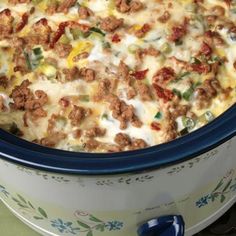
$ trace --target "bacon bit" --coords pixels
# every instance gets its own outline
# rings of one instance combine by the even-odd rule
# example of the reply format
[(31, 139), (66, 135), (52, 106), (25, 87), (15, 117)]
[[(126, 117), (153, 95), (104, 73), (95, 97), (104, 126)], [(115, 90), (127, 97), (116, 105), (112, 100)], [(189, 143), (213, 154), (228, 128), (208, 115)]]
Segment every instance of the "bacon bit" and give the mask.
[(54, 47), (57, 42), (65, 32), (65, 28), (68, 27), (72, 28), (74, 27), (78, 27), (82, 30), (81, 31), (85, 32), (89, 31), (90, 27), (90, 26), (78, 23), (74, 21), (67, 21), (60, 23), (56, 32), (55, 33), (53, 38), (50, 44), (50, 48), (54, 48)]
[(160, 99), (163, 99), (165, 103), (169, 101), (171, 101), (174, 96), (174, 94), (171, 90), (165, 89), (156, 84), (153, 84), (153, 86), (157, 95)]
[(112, 42), (117, 43), (119, 43), (121, 40), (120, 36), (118, 34), (114, 34), (112, 37)]
[(0, 12), (2, 14), (4, 14), (9, 17), (11, 16), (11, 10), (7, 8), (8, 9), (4, 9), (4, 10)]
[(212, 53), (212, 49), (211, 48), (207, 43), (203, 42), (202, 46), (201, 44), (201, 50), (200, 48), (199, 54), (203, 55), (207, 57), (210, 57)]
[(134, 76), (137, 80), (141, 80), (145, 79), (146, 75), (149, 70), (150, 69), (148, 69), (141, 71), (137, 71), (131, 74), (131, 76)]
[(174, 26), (172, 29), (172, 33), (169, 38), (169, 40), (173, 42), (177, 42), (179, 40), (185, 35), (187, 34), (188, 19), (186, 18), (185, 17), (183, 24), (181, 24), (178, 26)]
[(69, 106), (70, 105), (70, 101), (67, 99), (69, 98), (63, 97), (59, 100), (59, 105), (60, 105), (65, 108)]
[(157, 83), (161, 83), (175, 79), (176, 75), (174, 70), (170, 67), (163, 67), (163, 68), (156, 72), (156, 73), (153, 77), (153, 82), (159, 84)]
[(24, 13), (22, 16), (21, 21), (20, 23), (16, 25), (16, 30), (14, 31), (19, 32), (20, 31), (26, 26), (28, 22), (29, 14), (28, 13)]
[(200, 74), (205, 74), (203, 73), (208, 74), (206, 73), (210, 72), (211, 69), (209, 65), (208, 64), (204, 64), (202, 63), (200, 64), (191, 64), (190, 66), (190, 70), (196, 72)]
[(160, 131), (161, 129), (161, 124), (157, 122), (152, 122), (151, 125), (151, 129), (155, 130), (156, 131)]

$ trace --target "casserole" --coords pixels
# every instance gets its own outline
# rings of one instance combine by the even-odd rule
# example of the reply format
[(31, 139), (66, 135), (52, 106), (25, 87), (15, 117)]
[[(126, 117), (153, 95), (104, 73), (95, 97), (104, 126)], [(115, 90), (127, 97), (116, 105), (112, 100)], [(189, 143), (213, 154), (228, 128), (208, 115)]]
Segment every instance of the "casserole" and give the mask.
[[(109, 106), (110, 119), (117, 120), (121, 130), (125, 130), (130, 136), (127, 143), (113, 142), (114, 137), (109, 135), (118, 129), (115, 125), (109, 126), (105, 123), (108, 136), (103, 137), (103, 130), (95, 128), (95, 139), (86, 139), (85, 151), (79, 146), (78, 153), (51, 149), (34, 144), (0, 130), (0, 198), (20, 219), (43, 235), (79, 235), (90, 236), (109, 235), (148, 236), (154, 233), (158, 235), (193, 235), (221, 216), (235, 201), (236, 181), (235, 136), (236, 130), (235, 83), (234, 77), (235, 59), (233, 54), (234, 46), (234, 27), (226, 21), (226, 32), (219, 27), (222, 37), (217, 32), (207, 31), (197, 45), (196, 49), (184, 51), (184, 47), (189, 43), (195, 45), (194, 37), (184, 41), (188, 29), (193, 35), (202, 29), (196, 22), (205, 22), (196, 18), (196, 9), (204, 10), (203, 1), (196, 1), (188, 11), (191, 19), (181, 17), (180, 23), (178, 17), (185, 12), (172, 7), (182, 5), (187, 7), (189, 1), (180, 0), (167, 4), (168, 11), (174, 12), (173, 17), (178, 21), (177, 25), (170, 24), (170, 33), (166, 38), (174, 50), (173, 55), (165, 48), (162, 53), (153, 48), (141, 48), (141, 60), (143, 52), (158, 62), (149, 64), (149, 69), (143, 68), (147, 63), (139, 64), (142, 70), (137, 70), (133, 60), (119, 58), (128, 52), (113, 54), (119, 59), (114, 68), (118, 70), (121, 95), (125, 89), (121, 86), (135, 84), (134, 88), (139, 92), (138, 98), (146, 100), (146, 93), (140, 93), (144, 87), (154, 89), (156, 96), (147, 96), (151, 101), (140, 103), (135, 96), (130, 101), (118, 99), (115, 94), (110, 94), (111, 82), (106, 90), (106, 81), (92, 76), (92, 84), (86, 85), (87, 90), (101, 82), (105, 87), (95, 99), (93, 106)], [(77, 93), (72, 89), (90, 79), (91, 70), (87, 78), (88, 69), (73, 67), (81, 58), (73, 50), (84, 48), (82, 56), (102, 56), (98, 53), (88, 53), (94, 40), (92, 31), (115, 44), (114, 48), (121, 51), (123, 45), (127, 43), (122, 37), (123, 29), (112, 35), (124, 22), (120, 17), (100, 15), (99, 28), (92, 27), (73, 21), (64, 21), (58, 25), (54, 23), (62, 19), (73, 15), (75, 1), (65, 1), (59, 6), (55, 0), (46, 11), (47, 19), (40, 17), (40, 9), (46, 1), (8, 0), (11, 11), (5, 8), (0, 12), (4, 20), (0, 23), (1, 35), (4, 39), (6, 54), (12, 51), (9, 43), (14, 43), (13, 64), (13, 71), (0, 78), (1, 87), (6, 88), (7, 94), (0, 95), (0, 118), (4, 117), (5, 121), (17, 121), (21, 129), (14, 129), (14, 133), (24, 135), (26, 139), (39, 144), (70, 150), (66, 145), (56, 145), (68, 137), (72, 137), (70, 132), (51, 132), (51, 127), (54, 120), (63, 116), (73, 128), (80, 128), (76, 134), (81, 145), (80, 134), (81, 128), (87, 130), (89, 122), (83, 122), (93, 113), (85, 104), (82, 108), (79, 103), (88, 102), (87, 97), (83, 97), (83, 101), (75, 99), (69, 101), (57, 96), (62, 92)], [(117, 0), (113, 6), (115, 14), (127, 14), (127, 21), (143, 23), (142, 12), (133, 14), (133, 10), (152, 9), (149, 5), (154, 2), (134, 1), (127, 2)], [(221, 5), (212, 9), (214, 18), (206, 16), (210, 26), (219, 20), (226, 14), (234, 17), (233, 2), (224, 0)], [(181, 136), (176, 124), (177, 118), (188, 118), (187, 131), (194, 131), (188, 135), (158, 146), (161, 128), (168, 124), (164, 136), (167, 141)], [(149, 42), (152, 31), (152, 24), (144, 24), (141, 28), (134, 24), (130, 31), (146, 46)], [(152, 122), (154, 118), (161, 121), (160, 114), (149, 115), (149, 102), (154, 106), (161, 104), (160, 108), (167, 108), (164, 121)], [(48, 54), (55, 56), (51, 49), (59, 50), (60, 59), (56, 58), (60, 66), (52, 69), (54, 63), (48, 67)], [(199, 124), (202, 114), (211, 114), (210, 123), (195, 131), (195, 122)], [(68, 40), (75, 25), (83, 28), (83, 38)], [(195, 107), (195, 99), (200, 97), (200, 110), (195, 111), (190, 120), (187, 114), (189, 108), (186, 102)], [(23, 25), (13, 24), (13, 18), (17, 20), (27, 5), (36, 5), (26, 15), (22, 15)], [(183, 93), (175, 87), (170, 90), (172, 85), (186, 79), (189, 88)], [(158, 21), (162, 28), (166, 29), (171, 16), (167, 12)], [(141, 118), (134, 113), (134, 108), (139, 109), (144, 103), (148, 115)], [(93, 14), (79, 2), (75, 8), (92, 18)], [(151, 142), (143, 136), (148, 130), (157, 140)], [(93, 6), (96, 0), (87, 2), (96, 13), (98, 5)], [(70, 69), (80, 76), (70, 76), (65, 69)], [(16, 47), (12, 32), (19, 34)], [(87, 151), (109, 151), (117, 153), (91, 153)], [(148, 76), (149, 81), (144, 82), (147, 73), (153, 71), (154, 67), (155, 73)], [(160, 55), (164, 63), (171, 64), (174, 69), (164, 65), (159, 60)], [(57, 80), (54, 84), (50, 81), (52, 72)], [(68, 56), (68, 68), (64, 68), (65, 56)], [(68, 131), (64, 121), (59, 129)], [(214, 111), (217, 118), (213, 120), (213, 116), (207, 109)], [(99, 64), (110, 62), (101, 57)], [(184, 67), (184, 76), (176, 76)], [(159, 48), (159, 38), (152, 44)], [(112, 145), (108, 147), (103, 139), (110, 141)], [(25, 18), (30, 19), (30, 25), (25, 25)], [(136, 80), (141, 80), (142, 89), (138, 90), (139, 84)], [(20, 118), (14, 120), (14, 114), (20, 114)], [(143, 18), (151, 16), (144, 11)], [(52, 114), (55, 110), (59, 110), (59, 114)], [(109, 1), (102, 1), (106, 7)], [(65, 75), (57, 77), (57, 72)], [(195, 79), (200, 77), (200, 85)], [(136, 46), (135, 53), (140, 52)], [(45, 91), (39, 90), (42, 85)], [(51, 92), (50, 99), (46, 96)], [(67, 11), (73, 11), (69, 16)], [(104, 37), (104, 31), (109, 32)], [(46, 119), (49, 113), (51, 119)], [(51, 11), (57, 15), (50, 15)], [(74, 44), (79, 42), (78, 48)], [(227, 57), (223, 56), (227, 50)], [(142, 122), (146, 125), (141, 128)]]

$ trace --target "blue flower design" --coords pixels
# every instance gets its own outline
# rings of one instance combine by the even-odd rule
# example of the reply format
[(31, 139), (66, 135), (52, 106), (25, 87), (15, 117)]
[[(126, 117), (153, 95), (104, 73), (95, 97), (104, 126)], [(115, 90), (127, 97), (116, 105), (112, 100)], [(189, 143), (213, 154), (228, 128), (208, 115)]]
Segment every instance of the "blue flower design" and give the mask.
[(208, 204), (210, 202), (208, 202), (211, 198), (211, 196), (209, 195), (207, 195), (201, 198), (196, 202), (196, 206), (199, 208), (200, 208)]
[(123, 226), (123, 222), (117, 221), (110, 221), (105, 224), (106, 229), (110, 230), (108, 231), (120, 230)]
[(230, 190), (234, 192), (235, 190), (236, 192), (236, 183), (230, 187)]
[(10, 194), (9, 193), (4, 186), (0, 185), (0, 192), (2, 192), (7, 198)]
[(60, 219), (59, 218), (55, 220), (52, 220), (51, 223), (53, 224), (51, 224), (54, 228), (59, 229), (57, 230), (61, 233), (70, 233), (75, 235), (80, 229), (81, 228), (73, 228), (72, 225), (74, 223), (70, 222), (64, 222)]

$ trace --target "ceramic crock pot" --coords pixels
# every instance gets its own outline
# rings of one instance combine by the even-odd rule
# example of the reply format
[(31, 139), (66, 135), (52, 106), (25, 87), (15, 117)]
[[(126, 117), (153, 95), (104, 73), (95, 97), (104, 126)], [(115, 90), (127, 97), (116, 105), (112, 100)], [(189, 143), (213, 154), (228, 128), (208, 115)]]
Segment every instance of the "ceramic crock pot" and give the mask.
[(59, 236), (71, 236), (75, 235), (88, 236), (115, 236), (180, 235), (193, 235), (213, 222), (231, 207), (236, 201), (236, 106), (234, 106), (213, 122), (189, 135), (168, 143), (142, 150), (111, 154), (99, 154), (75, 153), (51, 149), (39, 146), (20, 139), (0, 130), (0, 197), (5, 204), (18, 218), (43, 235)]

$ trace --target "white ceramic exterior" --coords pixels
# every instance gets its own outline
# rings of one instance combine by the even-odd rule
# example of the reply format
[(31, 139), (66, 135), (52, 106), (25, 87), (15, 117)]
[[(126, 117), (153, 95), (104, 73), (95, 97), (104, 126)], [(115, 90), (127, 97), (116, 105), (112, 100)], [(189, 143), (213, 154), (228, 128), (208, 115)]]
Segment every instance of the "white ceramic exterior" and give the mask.
[(192, 235), (211, 223), (232, 205), (236, 202), (236, 137), (212, 150), (191, 160), (164, 168), (140, 173), (133, 173), (108, 176), (85, 176), (56, 174), (21, 166), (0, 160), (0, 196), (4, 203), (20, 218), (35, 229), (45, 235), (54, 235), (71, 236), (75, 235), (88, 236), (137, 236), (137, 227), (149, 219), (164, 215), (177, 214), (183, 215), (186, 225), (186, 235)]

